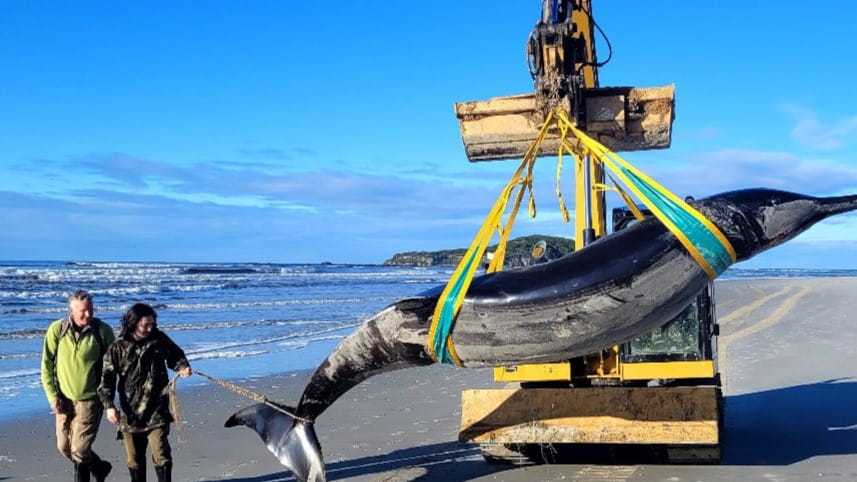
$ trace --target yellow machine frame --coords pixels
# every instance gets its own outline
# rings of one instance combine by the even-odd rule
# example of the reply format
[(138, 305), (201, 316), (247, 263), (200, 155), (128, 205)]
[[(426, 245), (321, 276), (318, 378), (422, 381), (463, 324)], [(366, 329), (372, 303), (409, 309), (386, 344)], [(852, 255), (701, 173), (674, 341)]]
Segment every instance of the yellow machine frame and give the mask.
[[(670, 461), (717, 462), (720, 457), (720, 429), (722, 418), (722, 399), (716, 362), (716, 346), (712, 346), (711, 360), (644, 361), (622, 362), (620, 345), (568, 362), (494, 367), (494, 380), (507, 384), (506, 388), (463, 391), (460, 441), (480, 443), (486, 459), (527, 464), (534, 459), (525, 448), (549, 444), (642, 444), (664, 446)], [(528, 111), (521, 116), (506, 107), (528, 98), (528, 108), (539, 108), (538, 91), (534, 102), (525, 95), (458, 104), (456, 108), (468, 157), (473, 161), (509, 158), (521, 151), (521, 133), (537, 122), (538, 116)], [(607, 234), (603, 169), (587, 156), (575, 164), (575, 247), (580, 250), (587, 242)], [(595, 131), (606, 145), (612, 142), (625, 150), (668, 147), (672, 115), (673, 88), (652, 88), (659, 105), (669, 104), (669, 110), (643, 111), (639, 125), (666, 133), (667, 138), (654, 143), (620, 144), (634, 135), (629, 130), (615, 135), (616, 118), (624, 120), (629, 108), (627, 95), (611, 98), (605, 103), (618, 105), (613, 121), (605, 123), (591, 117), (591, 111), (583, 115), (590, 132)], [(585, 56), (574, 70), (581, 73), (583, 88), (595, 91), (599, 88), (590, 0), (576, 0), (572, 13), (573, 37), (583, 41)], [(549, 76), (561, 71), (566, 52), (555, 45), (542, 46), (544, 70)], [(663, 380), (686, 382), (657, 386), (644, 385)], [(610, 124), (614, 134), (598, 130)], [(565, 98), (566, 105), (575, 105), (575, 99)], [(704, 342), (714, 344), (713, 338)]]

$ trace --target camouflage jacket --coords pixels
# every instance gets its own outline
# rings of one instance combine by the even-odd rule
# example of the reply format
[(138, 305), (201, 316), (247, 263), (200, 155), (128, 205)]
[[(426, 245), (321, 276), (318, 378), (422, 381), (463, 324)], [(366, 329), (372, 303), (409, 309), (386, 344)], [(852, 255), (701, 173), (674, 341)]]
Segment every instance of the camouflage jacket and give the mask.
[(114, 397), (118, 387), (121, 418), (119, 429), (124, 432), (143, 432), (167, 425), (173, 420), (169, 407), (169, 399), (164, 390), (169, 382), (167, 366), (176, 372), (189, 365), (184, 353), (168, 336), (159, 330), (155, 330), (145, 339), (137, 341), (130, 335), (116, 340), (107, 350), (103, 360), (102, 377), (98, 392), (105, 409), (115, 408)]

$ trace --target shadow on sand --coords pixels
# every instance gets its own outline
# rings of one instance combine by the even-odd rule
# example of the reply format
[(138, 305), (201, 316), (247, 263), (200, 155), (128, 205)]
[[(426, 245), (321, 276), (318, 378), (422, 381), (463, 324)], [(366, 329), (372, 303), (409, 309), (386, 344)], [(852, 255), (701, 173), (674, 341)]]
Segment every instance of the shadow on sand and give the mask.
[[(815, 456), (857, 454), (857, 387), (857, 383), (836, 379), (822, 382), (726, 397), (722, 465), (790, 465)], [(449, 442), (397, 450), (386, 454), (336, 462), (327, 464), (327, 476), (330, 481), (391, 471), (408, 471), (409, 480), (445, 480), (449, 482), (462, 481), (512, 468), (511, 466), (489, 464), (483, 461), (477, 446)], [(552, 458), (555, 463), (594, 464), (629, 464), (662, 463), (650, 451), (626, 446), (622, 449), (601, 450), (597, 447), (576, 447), (571, 450), (553, 450)], [(295, 480), (288, 471), (264, 476), (230, 479), (237, 482), (270, 482)]]
[(789, 465), (815, 456), (857, 454), (857, 382), (834, 379), (821, 382), (726, 397), (724, 448), (724, 465)]
[[(453, 442), (446, 442), (403, 449), (380, 455), (340, 461), (326, 464), (327, 479), (331, 481), (394, 471), (408, 470), (407, 480), (414, 481), (444, 480), (448, 482), (455, 482), (467, 480), (483, 475), (506, 470), (512, 466), (490, 465), (484, 462), (476, 445)], [(229, 479), (235, 482), (274, 482), (295, 480), (289, 471), (261, 476)]]

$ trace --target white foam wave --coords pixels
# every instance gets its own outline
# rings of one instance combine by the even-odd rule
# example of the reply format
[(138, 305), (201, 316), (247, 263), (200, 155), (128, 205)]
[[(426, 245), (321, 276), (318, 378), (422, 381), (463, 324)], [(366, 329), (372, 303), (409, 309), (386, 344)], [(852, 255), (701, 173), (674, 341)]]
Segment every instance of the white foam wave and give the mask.
[[(343, 325), (343, 321), (321, 320), (273, 320), (264, 319), (260, 320), (224, 321), (189, 323), (164, 324), (163, 329), (171, 331), (186, 331), (205, 330), (248, 327), (286, 327), (309, 326), (323, 326), (334, 325), (339, 326)], [(1, 340), (3, 335), (0, 335)]]
[(168, 303), (163, 305), (166, 309), (185, 310), (215, 310), (233, 308), (264, 307), (279, 306), (306, 305), (316, 305), (346, 303), (350, 304), (390, 300), (388, 297), (377, 296), (379, 297), (343, 298), (328, 298), (308, 299), (300, 300), (296, 299), (263, 301), (235, 302), (203, 303), (178, 303), (174, 304)]
[(187, 356), (189, 361), (209, 359), (236, 358), (242, 358), (262, 355), (270, 352), (263, 350), (241, 351), (231, 350), (233, 351), (222, 351), (203, 353), (196, 354)]
[(40, 375), (40, 369), (36, 368), (37, 369), (26, 369), (12, 370), (5, 372), (0, 373), (0, 379), (12, 379), (17, 378), (28, 377), (36, 375)]
[[(436, 276), (440, 273), (452, 273), (452, 267), (401, 267), (395, 268), (375, 266), (366, 266), (360, 271), (320, 271), (317, 265), (283, 266), (284, 267), (248, 265), (245, 272), (241, 266), (216, 264), (212, 265), (162, 264), (104, 263), (82, 263), (52, 267), (16, 268), (6, 268), (0, 271), (3, 276), (57, 283), (68, 282), (85, 282), (136, 283), (156, 280), (164, 282), (173, 282), (192, 279), (202, 281), (221, 280), (278, 279), (297, 278), (311, 280), (342, 280), (397, 279), (405, 277), (423, 278), (427, 276)], [(203, 270), (189, 274), (186, 270)], [(237, 270), (230, 273), (229, 269)], [(206, 273), (205, 269), (212, 269)]]
[[(159, 284), (147, 284), (114, 288), (97, 289), (91, 289), (90, 292), (96, 297), (103, 295), (116, 297), (121, 296), (161, 293), (178, 292), (197, 292), (211, 290), (221, 290), (230, 287), (231, 284), (205, 284), (183, 285), (175, 284), (171, 285)], [(61, 300), (68, 296), (68, 291), (52, 290), (54, 291), (43, 291), (18, 291), (0, 292), (0, 298), (9, 299), (56, 299)], [(127, 283), (128, 279), (124, 279), (120, 282)]]
[(233, 348), (283, 342), (292, 343), (296, 345), (302, 343), (316, 341), (320, 335), (326, 335), (340, 338), (345, 335), (327, 335), (339, 331), (348, 331), (360, 323), (342, 323), (342, 324), (324, 328), (314, 331), (299, 333), (290, 333), (279, 335), (243, 340), (227, 342), (205, 342), (196, 344), (193, 348), (185, 350), (186, 354), (197, 356), (206, 353), (222, 351)]
[(280, 346), (286, 347), (292, 350), (302, 348), (314, 342), (333, 340), (340, 340), (344, 338), (344, 334), (335, 335), (320, 336), (304, 339), (293, 341), (285, 341), (278, 344)]
[[(230, 309), (308, 305), (353, 304), (370, 302), (389, 301), (389, 297), (383, 296), (376, 297), (326, 298), (298, 300), (294, 299), (263, 301), (231, 302), (174, 303), (166, 303), (158, 304), (155, 308), (159, 311), (166, 309), (192, 311)], [(68, 310), (64, 305), (47, 307), (29, 307), (18, 309), (10, 309), (1, 313), (5, 314), (49, 314), (64, 313)], [(111, 313), (122, 312), (128, 308), (131, 304), (111, 305), (98, 304), (96, 308), (96, 317), (100, 313)]]
[(28, 353), (0, 353), (0, 360), (26, 359), (29, 358), (36, 358), (41, 356), (41, 352), (32, 352)]

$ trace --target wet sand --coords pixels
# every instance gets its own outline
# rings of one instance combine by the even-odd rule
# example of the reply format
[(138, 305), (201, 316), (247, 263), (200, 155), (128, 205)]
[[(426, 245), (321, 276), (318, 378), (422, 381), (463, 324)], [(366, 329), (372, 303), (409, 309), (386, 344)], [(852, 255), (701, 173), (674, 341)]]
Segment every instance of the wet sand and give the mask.
[[(716, 286), (718, 320), (721, 326), (720, 357), (726, 400), (723, 464), (715, 466), (683, 466), (648, 464), (558, 464), (515, 468), (484, 463), (476, 445), (457, 443), (460, 391), (467, 388), (496, 387), (489, 369), (471, 370), (440, 366), (398, 371), (372, 378), (347, 393), (317, 421), (317, 431), (324, 450), (329, 480), (366, 481), (482, 481), (587, 480), (601, 481), (792, 480), (857, 480), (857, 307), (852, 307), (857, 293), (857, 278), (799, 278), (795, 279), (719, 281)], [(222, 424), (235, 409), (253, 403), (214, 384), (185, 389), (178, 385), (185, 430), (171, 434), (175, 460), (174, 481), (228, 480), (250, 482), (293, 480), (251, 430), (242, 427), (227, 429)], [(53, 420), (45, 405), (44, 414), (0, 423), (0, 480), (71, 480), (71, 464), (61, 458), (54, 447)], [(284, 402), (295, 403), (309, 375), (308, 371), (240, 381), (241, 385)], [(98, 453), (115, 465), (111, 480), (128, 480), (120, 445), (111, 426), (104, 421), (95, 446)], [(156, 480), (150, 465), (149, 480)]]

